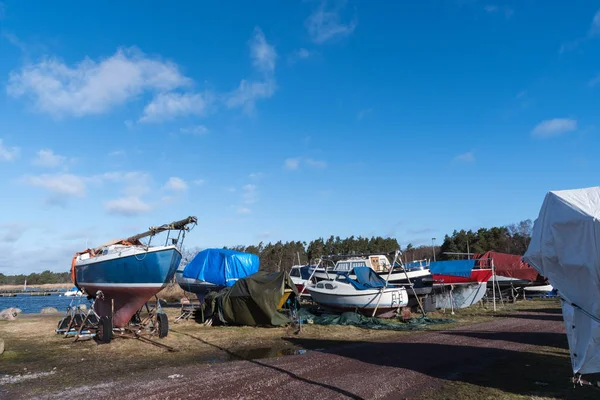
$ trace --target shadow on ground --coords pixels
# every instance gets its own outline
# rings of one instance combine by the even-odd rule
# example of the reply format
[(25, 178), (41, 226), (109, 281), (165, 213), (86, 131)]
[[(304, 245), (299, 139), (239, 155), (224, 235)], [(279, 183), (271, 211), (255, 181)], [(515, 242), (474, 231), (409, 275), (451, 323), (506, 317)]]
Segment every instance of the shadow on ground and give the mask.
[[(572, 376), (568, 354), (558, 355), (509, 350), (498, 347), (480, 347), (460, 345), (453, 345), (451, 339), (445, 344), (415, 343), (398, 343), (349, 342), (295, 338), (285, 339), (303, 348), (323, 349), (319, 351), (352, 359), (360, 362), (415, 371), (436, 378), (498, 389), (504, 392), (522, 395), (586, 399), (598, 398), (598, 392), (593, 392), (588, 388), (580, 388), (574, 389), (569, 380)], [(492, 340), (510, 340), (520, 343), (534, 342), (538, 345), (562, 343), (561, 334), (540, 335), (537, 339), (533, 336), (507, 335), (491, 337)], [(404, 393), (401, 396), (412, 398), (421, 394), (421, 388), (415, 387), (412, 392)], [(482, 331), (481, 336), (490, 339), (490, 334)]]

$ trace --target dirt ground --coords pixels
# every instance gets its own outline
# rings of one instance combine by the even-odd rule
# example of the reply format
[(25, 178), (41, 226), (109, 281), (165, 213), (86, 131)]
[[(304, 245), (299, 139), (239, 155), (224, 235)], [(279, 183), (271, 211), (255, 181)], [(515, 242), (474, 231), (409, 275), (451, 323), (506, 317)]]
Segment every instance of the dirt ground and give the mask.
[[(538, 300), (507, 306), (495, 313), (479, 307), (458, 311), (453, 324), (433, 326), (424, 331), (382, 331), (343, 326), (325, 326), (305, 325), (302, 334), (291, 328), (207, 327), (191, 321), (172, 325), (169, 336), (159, 341), (173, 347), (173, 352), (135, 340), (118, 338), (109, 344), (99, 345), (92, 341), (74, 343), (53, 333), (58, 318), (38, 316), (0, 323), (0, 335), (6, 342), (6, 351), (0, 358), (0, 398), (63, 398), (77, 396), (166, 399), (191, 398), (230, 399), (333, 398), (372, 399), (422, 398), (427, 400), (450, 399), (600, 398), (600, 392), (587, 386), (573, 389), (567, 344), (558, 301)], [(176, 310), (170, 310), (170, 321), (174, 320)]]

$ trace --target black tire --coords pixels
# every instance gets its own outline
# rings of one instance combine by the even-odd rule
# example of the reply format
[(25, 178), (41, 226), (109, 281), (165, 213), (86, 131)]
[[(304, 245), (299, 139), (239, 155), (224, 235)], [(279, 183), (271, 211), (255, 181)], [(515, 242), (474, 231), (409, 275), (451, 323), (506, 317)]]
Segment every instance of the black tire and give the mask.
[(57, 329), (59, 330), (63, 330), (67, 328), (69, 325), (71, 321), (71, 316), (69, 315), (67, 316), (62, 318), (58, 323)]
[(163, 338), (167, 336), (169, 327), (168, 324), (168, 318), (166, 314), (164, 313), (157, 313), (157, 325), (159, 338)]
[(97, 340), (102, 343), (109, 343), (112, 338), (112, 320), (108, 316), (104, 316), (99, 319), (96, 335)]

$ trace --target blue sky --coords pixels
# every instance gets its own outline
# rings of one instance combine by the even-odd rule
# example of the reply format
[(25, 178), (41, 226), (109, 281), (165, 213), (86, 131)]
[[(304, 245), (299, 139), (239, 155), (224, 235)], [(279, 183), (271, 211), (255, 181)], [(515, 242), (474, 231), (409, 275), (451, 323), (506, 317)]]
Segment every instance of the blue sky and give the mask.
[(597, 185), (600, 114), (600, 1), (580, 1), (575, 8), (562, 1), (321, 1), (205, 2), (107, 2), (96, 5), (38, 1), (29, 2), (2, 0), (0, 11), (0, 171), (3, 211), (0, 221), (0, 273), (69, 269), (71, 255), (84, 247), (142, 231), (149, 227), (196, 214), (200, 225), (187, 237), (187, 245), (204, 247), (286, 240), (309, 240), (320, 236), (379, 235), (397, 237), (400, 243), (426, 244), (455, 229), (502, 225), (537, 216), (546, 191)]

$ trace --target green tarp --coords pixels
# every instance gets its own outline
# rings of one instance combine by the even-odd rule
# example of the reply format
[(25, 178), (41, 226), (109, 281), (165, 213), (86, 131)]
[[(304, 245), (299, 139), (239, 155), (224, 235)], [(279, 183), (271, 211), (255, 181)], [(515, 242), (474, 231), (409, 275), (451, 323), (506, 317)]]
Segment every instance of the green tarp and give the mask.
[(424, 316), (412, 318), (406, 321), (402, 321), (398, 319), (393, 319), (387, 320), (371, 317), (367, 317), (358, 313), (352, 312), (345, 312), (341, 314), (328, 314), (316, 315), (305, 309), (298, 310), (298, 316), (303, 323), (312, 323), (318, 325), (350, 325), (368, 329), (379, 330), (420, 330), (430, 325), (454, 323), (455, 321), (451, 319), (437, 319)]
[(291, 296), (297, 296), (298, 292), (287, 272), (271, 272), (260, 271), (254, 274), (238, 280), (234, 285), (219, 292), (213, 292), (206, 296), (205, 300), (207, 308), (213, 313), (213, 322), (217, 317), (220, 322), (230, 324), (257, 326), (281, 326), (290, 322), (288, 315), (278, 310), (278, 306), (284, 294), (285, 289), (293, 290)]

